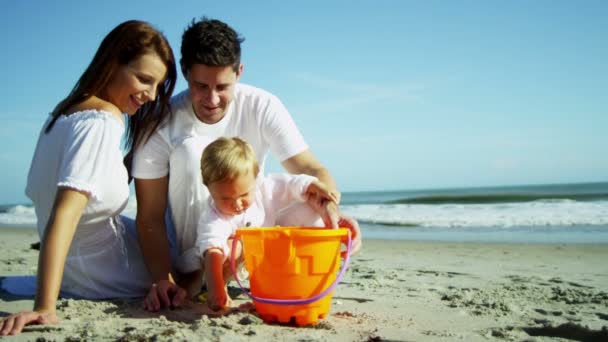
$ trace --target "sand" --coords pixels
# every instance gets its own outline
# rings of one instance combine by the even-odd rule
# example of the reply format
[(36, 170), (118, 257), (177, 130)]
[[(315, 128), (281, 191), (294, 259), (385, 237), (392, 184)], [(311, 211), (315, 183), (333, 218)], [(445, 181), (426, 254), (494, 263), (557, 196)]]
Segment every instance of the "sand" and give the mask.
[[(557, 244), (504, 244), (365, 240), (363, 249), (354, 259), (344, 279), (333, 295), (330, 315), (314, 326), (298, 328), (294, 326), (263, 323), (242, 294), (235, 301), (242, 306), (220, 317), (211, 316), (205, 304), (192, 302), (181, 308), (153, 313), (144, 311), (140, 300), (121, 300), (99, 301), (61, 299), (58, 303), (59, 325), (29, 326), (20, 336), (4, 338), (8, 341), (36, 340), (139, 341), (148, 340), (273, 341), (608, 341), (608, 244), (589, 245)], [(38, 240), (34, 230), (2, 228), (0, 232), (0, 277), (36, 273), (37, 251), (31, 249), (30, 244)], [(12, 312), (31, 309), (34, 298), (19, 298), (0, 292), (0, 315), (5, 316)]]

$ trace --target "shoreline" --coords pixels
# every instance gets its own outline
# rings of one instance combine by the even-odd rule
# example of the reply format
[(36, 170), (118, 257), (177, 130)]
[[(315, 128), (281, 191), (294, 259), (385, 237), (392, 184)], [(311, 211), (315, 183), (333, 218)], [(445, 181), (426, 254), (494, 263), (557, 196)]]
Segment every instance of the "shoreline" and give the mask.
[[(402, 227), (373, 225), (364, 223), (361, 227), (364, 240), (384, 241), (420, 242), (457, 243), (506, 244), (549, 244), (582, 245), (608, 244), (608, 226), (586, 226), (574, 227), (570, 226), (556, 227), (520, 227), (498, 228), (452, 228), (430, 227)], [(33, 226), (26, 226), (4, 225), (0, 224), (0, 234), (6, 232), (15, 234), (33, 232), (37, 235), (37, 228)]]
[[(141, 309), (141, 300), (117, 300), (99, 301), (62, 299), (58, 302), (59, 326), (28, 326), (23, 334), (6, 340), (23, 341), (51, 335), (53, 339), (122, 340), (154, 339), (161, 340), (215, 340), (258, 341), (277, 340), (348, 341), (410, 340), (419, 341), (495, 341), (514, 340), (555, 341), (574, 336), (586, 336), (587, 340), (600, 340), (608, 338), (608, 251), (608, 244), (501, 243), (382, 240), (365, 239), (362, 252), (353, 257), (349, 269), (333, 295), (329, 316), (313, 327), (296, 328), (292, 326), (264, 324), (245, 306), (224, 317), (213, 317), (203, 303), (192, 303), (174, 310), (165, 309), (158, 313), (148, 313)], [(37, 251), (28, 248), (38, 237), (35, 229), (0, 228), (0, 277), (36, 273)], [(0, 315), (32, 308), (33, 298), (18, 298), (0, 291)], [(234, 300), (237, 305), (248, 303), (243, 294)]]

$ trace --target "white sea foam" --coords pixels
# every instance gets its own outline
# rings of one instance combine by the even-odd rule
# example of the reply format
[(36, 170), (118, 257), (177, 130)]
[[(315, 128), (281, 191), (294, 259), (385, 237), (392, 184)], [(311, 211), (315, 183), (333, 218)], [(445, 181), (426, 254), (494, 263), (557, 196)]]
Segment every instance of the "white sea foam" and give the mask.
[[(342, 205), (342, 211), (363, 223), (374, 223), (398, 226), (444, 227), (515, 227), (519, 226), (534, 227), (608, 225), (608, 201), (599, 201), (589, 202), (566, 200), (539, 200), (539, 201), (516, 203), (470, 204), (378, 204)], [(31, 206), (15, 205), (0, 213), (0, 225), (7, 226), (16, 225), (35, 226), (36, 222), (35, 211)], [(137, 205), (135, 198), (131, 197), (123, 215), (135, 218)]]
[(608, 201), (586, 202), (580, 202), (569, 200), (538, 201), (519, 203), (479, 204), (445, 204), (435, 205), (413, 204), (389, 204), (351, 205), (343, 206), (343, 211), (358, 220), (365, 222), (401, 226), (444, 227), (507, 227), (524, 226), (533, 227), (593, 225), (608, 225)]
[(7, 209), (6, 212), (0, 213), (0, 224), (7, 225), (29, 225), (33, 226), (36, 224), (36, 220), (35, 211), (33, 207), (21, 205), (17, 205)]
[[(5, 226), (30, 226), (32, 227), (36, 225), (36, 217), (34, 207), (23, 205), (16, 205), (5, 210), (5, 212), (0, 212), (0, 225)], [(135, 218), (137, 206), (136, 200), (134, 196), (132, 196), (122, 214), (131, 218)]]

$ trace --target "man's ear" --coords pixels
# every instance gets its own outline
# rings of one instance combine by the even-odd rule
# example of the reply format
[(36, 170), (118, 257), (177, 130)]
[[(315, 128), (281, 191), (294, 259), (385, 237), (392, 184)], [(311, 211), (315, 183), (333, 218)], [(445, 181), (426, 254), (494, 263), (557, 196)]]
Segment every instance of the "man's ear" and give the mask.
[(182, 61), (180, 61), (180, 66), (184, 79), (188, 80), (188, 71), (184, 62)]
[(237, 81), (239, 81), (244, 69), (244, 65), (242, 64), (240, 64), (237, 71)]

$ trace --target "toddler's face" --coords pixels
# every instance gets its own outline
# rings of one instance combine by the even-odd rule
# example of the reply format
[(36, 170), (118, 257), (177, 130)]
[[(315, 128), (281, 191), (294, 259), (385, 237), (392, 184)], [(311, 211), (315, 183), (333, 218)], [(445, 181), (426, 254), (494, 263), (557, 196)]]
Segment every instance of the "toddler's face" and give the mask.
[(256, 180), (252, 172), (249, 172), (244, 175), (240, 175), (233, 179), (228, 179), (212, 183), (208, 185), (209, 192), (214, 201), (217, 208), (223, 215), (230, 216), (239, 215), (247, 209), (255, 199), (255, 186)]

